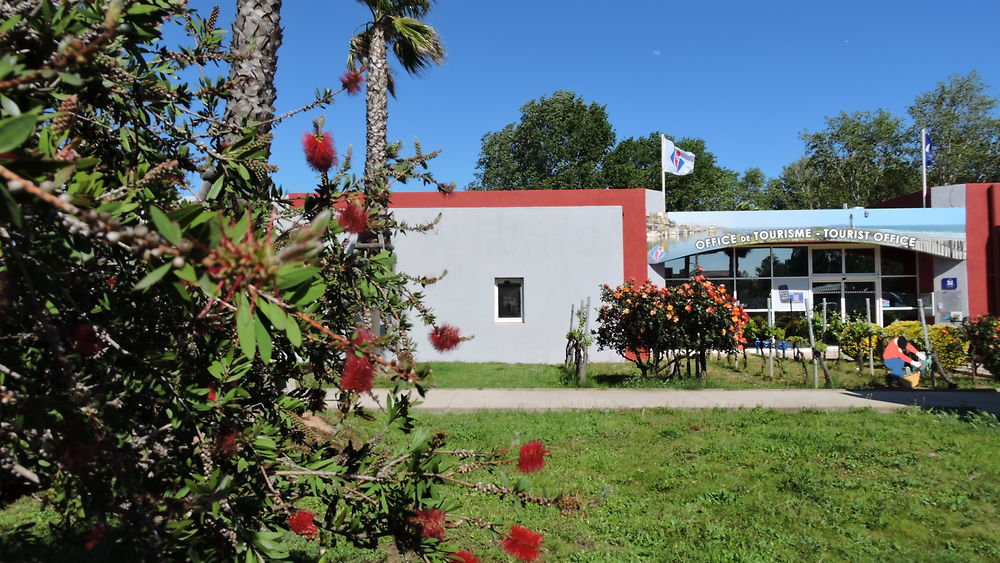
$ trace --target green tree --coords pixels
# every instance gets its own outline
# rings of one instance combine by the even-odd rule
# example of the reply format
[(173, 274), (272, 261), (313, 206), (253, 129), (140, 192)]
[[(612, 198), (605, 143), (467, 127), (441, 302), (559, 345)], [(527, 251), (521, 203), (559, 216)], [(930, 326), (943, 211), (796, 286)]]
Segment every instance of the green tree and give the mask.
[(662, 172), (661, 153), (661, 132), (654, 132), (644, 137), (631, 137), (620, 140), (603, 158), (601, 169), (602, 184), (606, 187), (618, 189), (640, 188), (659, 191), (661, 187), (660, 176)]
[(532, 100), (521, 107), (521, 117), (518, 123), (509, 124), (500, 131), (486, 133), (482, 139), (482, 148), (477, 164), (476, 180), (467, 188), (483, 190), (504, 189), (571, 189), (603, 187), (600, 166), (602, 159), (615, 140), (615, 135), (609, 122), (605, 107), (593, 102), (588, 104), (573, 92), (560, 90), (550, 96)]
[(829, 198), (823, 192), (823, 186), (819, 180), (818, 173), (807, 156), (803, 156), (798, 160), (784, 167), (780, 177), (769, 181), (767, 189), (767, 208), (776, 209), (813, 209), (822, 208)]
[[(952, 75), (947, 82), (939, 82), (935, 88), (918, 96), (908, 110), (914, 124), (909, 134), (912, 143), (918, 143), (920, 128), (928, 128), (935, 146), (932, 165), (928, 170), (928, 185), (947, 185), (959, 183), (997, 181), (1000, 177), (1000, 120), (995, 115), (997, 100), (985, 94), (986, 86), (975, 71), (964, 76)], [(920, 166), (919, 149), (913, 149), (916, 158), (916, 166)]]
[(357, 0), (370, 10), (372, 18), (364, 27), (363, 31), (351, 39), (348, 60), (348, 70), (360, 71), (362, 67), (367, 68), (366, 111), (367, 128), (365, 174), (367, 194), (381, 200), (387, 198), (387, 194), (378, 193), (385, 189), (385, 168), (388, 156), (387, 135), (388, 111), (388, 94), (394, 94), (394, 83), (388, 63), (387, 51), (390, 47), (399, 63), (408, 74), (417, 75), (432, 64), (440, 64), (445, 58), (445, 49), (435, 28), (418, 20), (428, 14), (431, 0)]
[(902, 120), (883, 110), (872, 112), (841, 113), (834, 117), (826, 117), (827, 129), (815, 133), (803, 132), (802, 137), (806, 144), (806, 155), (809, 160), (809, 168), (815, 172), (819, 185), (817, 201), (818, 207), (839, 207), (845, 203), (852, 206), (862, 206), (908, 193), (919, 187), (919, 179), (912, 165), (912, 144), (908, 144)]

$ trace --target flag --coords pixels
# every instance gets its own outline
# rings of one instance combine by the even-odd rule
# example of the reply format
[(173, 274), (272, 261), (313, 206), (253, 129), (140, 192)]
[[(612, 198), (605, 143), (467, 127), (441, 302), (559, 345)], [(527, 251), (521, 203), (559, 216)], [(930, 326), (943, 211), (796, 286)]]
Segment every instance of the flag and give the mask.
[(694, 153), (684, 151), (676, 147), (671, 140), (667, 139), (665, 135), (661, 135), (661, 153), (662, 169), (663, 173), (668, 173), (676, 175), (685, 175), (690, 174), (693, 170), (695, 157)]
[(933, 159), (933, 143), (931, 137), (929, 133), (925, 132), (924, 134), (923, 149), (923, 161), (925, 166), (931, 166)]

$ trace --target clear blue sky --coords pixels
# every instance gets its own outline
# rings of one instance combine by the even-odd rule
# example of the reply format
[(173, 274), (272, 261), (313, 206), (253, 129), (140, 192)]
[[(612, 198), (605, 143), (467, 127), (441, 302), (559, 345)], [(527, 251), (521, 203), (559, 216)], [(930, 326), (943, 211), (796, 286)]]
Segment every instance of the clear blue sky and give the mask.
[[(901, 118), (916, 95), (953, 75), (977, 70), (993, 97), (1000, 97), (1000, 3), (996, 0), (882, 0), (823, 2), (792, 0), (753, 2), (729, 0), (674, 2), (647, 0), (608, 2), (545, 0), (490, 2), (475, 0), (440, 0), (426, 20), (437, 29), (449, 54), (444, 64), (415, 79), (397, 72), (397, 99), (390, 98), (389, 138), (404, 141), (404, 153), (411, 154), (413, 137), (419, 138), (424, 150), (443, 149), (430, 166), (440, 180), (456, 182), (460, 189), (473, 180), (481, 136), (517, 120), (521, 104), (560, 89), (572, 90), (589, 102), (604, 104), (618, 139), (663, 130), (677, 137), (702, 137), (721, 165), (739, 171), (758, 166), (770, 177), (803, 154), (800, 132), (824, 128), (824, 117), (843, 111), (886, 109)], [(349, 1), (285, 0), (283, 11), (284, 42), (279, 52), (278, 113), (308, 104), (317, 88), (339, 89), (349, 39), (370, 14), (361, 4)], [(323, 112), (340, 154), (353, 144), (356, 174), (362, 174), (364, 147), (364, 95), (338, 97), (334, 105), (284, 122), (276, 131), (273, 162), (281, 167), (276, 180), (289, 192), (311, 191), (316, 181), (301, 155), (301, 133), (310, 129), (311, 118)], [(221, 23), (228, 31), (235, 2), (224, 2)], [(193, 0), (191, 6), (207, 11), (215, 2)], [(401, 190), (431, 189), (409, 184)]]

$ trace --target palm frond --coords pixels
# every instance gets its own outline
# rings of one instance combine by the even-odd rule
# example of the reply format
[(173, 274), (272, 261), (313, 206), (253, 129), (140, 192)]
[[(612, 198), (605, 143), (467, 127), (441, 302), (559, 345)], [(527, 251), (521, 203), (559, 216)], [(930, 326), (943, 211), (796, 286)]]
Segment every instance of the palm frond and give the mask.
[(396, 17), (391, 19), (391, 25), (387, 30), (386, 40), (391, 44), (393, 51), (401, 65), (410, 74), (418, 75), (432, 64), (440, 64), (445, 58), (445, 49), (435, 29), (431, 26), (409, 17)]

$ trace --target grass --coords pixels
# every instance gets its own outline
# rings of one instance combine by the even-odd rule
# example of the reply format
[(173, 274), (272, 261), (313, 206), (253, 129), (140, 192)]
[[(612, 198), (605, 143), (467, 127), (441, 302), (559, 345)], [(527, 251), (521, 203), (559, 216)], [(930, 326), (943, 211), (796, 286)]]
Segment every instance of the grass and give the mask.
[[(528, 491), (538, 494), (574, 493), (584, 500), (602, 498), (582, 513), (561, 516), (558, 511), (475, 493), (461, 496), (465, 504), (455, 513), (489, 519), (504, 529), (516, 523), (545, 534), (543, 558), (549, 561), (770, 561), (824, 560), (879, 561), (1000, 561), (1000, 452), (1000, 423), (990, 415), (933, 414), (911, 408), (885, 415), (870, 411), (790, 413), (759, 409), (683, 411), (655, 409), (622, 412), (484, 413), (469, 415), (418, 415), (424, 424), (448, 430), (450, 448), (514, 447), (533, 439), (543, 440), (551, 453), (544, 471), (527, 476)], [(471, 549), (485, 561), (508, 561), (491, 532), (464, 524), (448, 531), (448, 538), (461, 548)], [(0, 512), (0, 538), (13, 522), (47, 521), (29, 500)], [(385, 553), (340, 547), (326, 554), (328, 561), (380, 561)], [(488, 472), (466, 474), (467, 480), (511, 484), (521, 478), (508, 466)]]
[[(683, 377), (666, 380), (640, 377), (638, 369), (632, 363), (591, 363), (588, 368), (587, 388), (664, 388), (687, 389), (715, 388), (728, 389), (758, 389), (813, 388), (812, 362), (806, 362), (806, 368), (789, 356), (785, 359), (776, 359), (774, 363), (774, 377), (770, 376), (766, 357), (748, 355), (746, 363), (740, 358), (735, 367), (722, 359), (710, 359), (708, 363), (708, 377), (704, 379)], [(577, 387), (575, 375), (567, 374), (560, 365), (485, 363), (437, 362), (432, 364), (431, 386), (442, 388), (553, 388)], [(884, 369), (876, 365), (873, 379), (865, 362), (860, 372), (855, 362), (827, 360), (835, 388), (858, 389), (884, 387)], [(953, 377), (961, 388), (973, 388), (971, 377), (956, 373)], [(992, 380), (977, 378), (977, 386), (997, 386)], [(820, 387), (824, 385), (823, 374), (820, 370)], [(930, 382), (924, 379), (920, 385), (929, 386)]]

